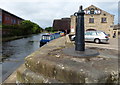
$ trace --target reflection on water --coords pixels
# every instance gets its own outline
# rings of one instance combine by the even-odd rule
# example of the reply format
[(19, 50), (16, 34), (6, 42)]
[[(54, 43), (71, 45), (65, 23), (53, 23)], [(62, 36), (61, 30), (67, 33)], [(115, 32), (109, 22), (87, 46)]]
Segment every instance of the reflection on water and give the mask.
[(3, 57), (7, 57), (7, 59), (3, 62), (2, 63), (2, 70), (3, 80), (4, 80), (17, 68), (24, 62), (24, 58), (39, 48), (40, 43), (39, 42), (41, 38), (41, 36), (44, 34), (37, 34), (39, 35), (34, 35), (29, 37), (16, 40), (15, 40), (8, 42), (3, 42), (2, 45), (2, 55)]

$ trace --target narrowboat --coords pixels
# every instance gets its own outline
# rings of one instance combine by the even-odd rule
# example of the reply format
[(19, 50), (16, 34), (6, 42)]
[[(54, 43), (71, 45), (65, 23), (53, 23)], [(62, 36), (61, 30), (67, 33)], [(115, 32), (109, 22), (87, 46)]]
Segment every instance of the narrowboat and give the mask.
[(55, 39), (60, 37), (60, 34), (59, 33), (56, 33), (52, 34), (42, 35), (42, 37), (40, 41), (40, 47), (49, 42)]

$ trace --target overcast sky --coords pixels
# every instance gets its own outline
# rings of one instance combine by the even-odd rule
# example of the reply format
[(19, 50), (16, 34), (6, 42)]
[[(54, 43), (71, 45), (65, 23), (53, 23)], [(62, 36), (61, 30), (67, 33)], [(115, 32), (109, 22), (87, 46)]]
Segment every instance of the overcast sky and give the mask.
[[(0, 8), (4, 9), (5, 10), (22, 18), (28, 20), (30, 20), (38, 24), (42, 27), (44, 28), (47, 27), (52, 26), (53, 22), (54, 19), (58, 19), (66, 17), (71, 17), (69, 16), (75, 13), (73, 12), (77, 12), (79, 8), (80, 5), (83, 5), (83, 8), (85, 8), (91, 5), (95, 5), (97, 7), (114, 15), (115, 15), (115, 21), (114, 21), (116, 25), (118, 22), (118, 1), (120, 1), (120, 0), (0, 0)], [(120, 15), (120, 12), (119, 13)]]

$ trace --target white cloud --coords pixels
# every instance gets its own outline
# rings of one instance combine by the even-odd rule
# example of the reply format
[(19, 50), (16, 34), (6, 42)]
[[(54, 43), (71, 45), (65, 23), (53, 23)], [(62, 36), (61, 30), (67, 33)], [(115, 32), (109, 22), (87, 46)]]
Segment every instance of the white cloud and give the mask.
[[(86, 2), (118, 2), (120, 0), (103, 0), (105, 1), (97, 0), (7, 0), (7, 2), (83, 2), (83, 1)], [(6, 2), (5, 0), (1, 0), (1, 2)]]
[(92, 4), (112, 14), (116, 15), (115, 20), (117, 21), (118, 10), (116, 9), (118, 8), (117, 3), (119, 0), (103, 0), (105, 1), (97, 0), (88, 0), (90, 1), (86, 0), (10, 0), (4, 1), (6, 0), (1, 0), (0, 3), (0, 7), (22, 18), (30, 20), (35, 22), (39, 24), (40, 26), (45, 27), (52, 26), (52, 23), (54, 19), (56, 19), (66, 17), (70, 17), (74, 12), (78, 11), (80, 5), (83, 5), (84, 9), (85, 8), (91, 5)]

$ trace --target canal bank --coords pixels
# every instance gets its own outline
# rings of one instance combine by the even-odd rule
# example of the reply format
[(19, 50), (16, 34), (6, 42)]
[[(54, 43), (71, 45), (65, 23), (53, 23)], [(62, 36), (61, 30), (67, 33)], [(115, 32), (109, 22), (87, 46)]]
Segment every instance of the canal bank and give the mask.
[[(6, 37), (2, 37), (2, 42), (5, 42), (14, 40), (18, 39), (25, 38), (36, 35), (39, 35), (37, 34), (33, 34), (31, 35), (18, 36), (14, 36), (8, 37), (10, 36)], [(38, 33), (41, 34), (43, 33)]]
[[(87, 58), (77, 58), (73, 56), (65, 55), (62, 50), (65, 48), (68, 48), (75, 45), (69, 41), (68, 37), (61, 37), (61, 38), (54, 40), (44, 46), (36, 51), (25, 58), (25, 64), (18, 69), (17, 72), (17, 82), (24, 83), (63, 83), (114, 83), (112, 84), (118, 83), (118, 59), (117, 57), (113, 58), (114, 57), (105, 56), (109, 53), (104, 54), (104, 57), (103, 54), (95, 57)], [(114, 56), (116, 56), (115, 54)]]
[(11, 37), (4, 37), (2, 38), (2, 42), (5, 42), (18, 39), (25, 37), (26, 36), (15, 36)]

